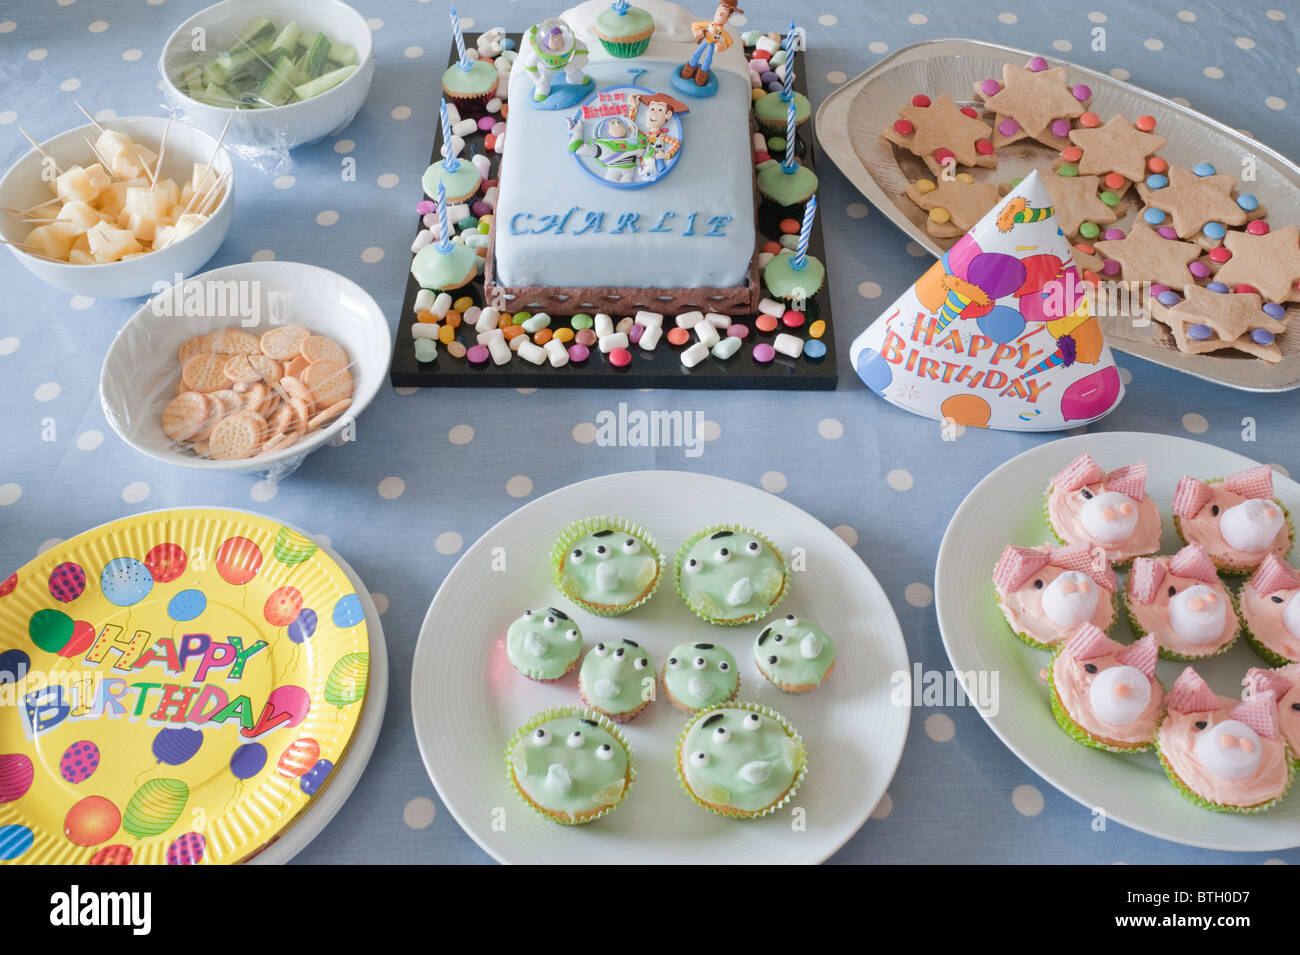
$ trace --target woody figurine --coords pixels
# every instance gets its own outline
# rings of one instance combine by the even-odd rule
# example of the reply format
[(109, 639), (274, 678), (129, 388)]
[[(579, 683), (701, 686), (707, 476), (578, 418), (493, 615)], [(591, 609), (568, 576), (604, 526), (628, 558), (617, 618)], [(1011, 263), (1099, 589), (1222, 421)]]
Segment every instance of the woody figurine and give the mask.
[(692, 22), (692, 31), (698, 46), (687, 63), (682, 66), (679, 75), (684, 80), (694, 79), (695, 84), (702, 88), (708, 86), (715, 49), (726, 50), (732, 45), (733, 39), (724, 28), (732, 15), (745, 12), (737, 7), (738, 0), (720, 0), (711, 21)]

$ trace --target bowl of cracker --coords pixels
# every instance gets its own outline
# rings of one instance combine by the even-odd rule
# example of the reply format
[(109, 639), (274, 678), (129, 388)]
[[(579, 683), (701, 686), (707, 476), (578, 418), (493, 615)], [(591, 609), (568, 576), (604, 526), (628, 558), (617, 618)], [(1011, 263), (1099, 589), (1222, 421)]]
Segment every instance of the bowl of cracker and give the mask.
[(390, 328), (375, 300), (359, 286), (335, 272), (308, 264), (271, 261), (237, 264), (197, 275), (155, 295), (131, 317), (114, 339), (101, 369), (100, 396), (105, 416), (120, 438), (138, 451), (159, 461), (199, 470), (257, 472), (274, 479), (294, 471), (306, 456), (324, 444), (353, 440), (356, 419), (375, 396), (386, 373), (391, 344)]

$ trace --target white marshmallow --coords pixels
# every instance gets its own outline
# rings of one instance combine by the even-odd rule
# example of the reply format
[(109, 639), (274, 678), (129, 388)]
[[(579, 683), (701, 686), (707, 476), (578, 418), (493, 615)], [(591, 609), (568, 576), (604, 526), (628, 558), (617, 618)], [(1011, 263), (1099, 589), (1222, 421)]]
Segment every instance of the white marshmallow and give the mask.
[(433, 240), (433, 235), (431, 230), (426, 228), (419, 231), (412, 243), (411, 250), (414, 253), (431, 244)]
[(413, 308), (415, 312), (430, 310), (434, 300), (434, 293), (430, 290), (421, 288), (417, 293)]
[(635, 323), (648, 328), (654, 327), (658, 328), (662, 327), (664, 316), (660, 313), (641, 310), (637, 312), (635, 319)]
[(478, 131), (477, 123), (473, 118), (468, 118), (452, 125), (451, 130), (454, 136), (462, 138), (472, 135)]
[(1142, 671), (1132, 666), (1120, 665), (1101, 670), (1095, 677), (1089, 689), (1089, 701), (1094, 712), (1105, 722), (1120, 726), (1131, 724), (1146, 710), (1151, 698), (1151, 688), (1149, 680)]
[(779, 319), (784, 315), (786, 308), (785, 304), (766, 297), (760, 300), (759, 307), (759, 311)]
[(658, 326), (647, 326), (639, 341), (640, 348), (646, 351), (650, 351), (654, 350), (661, 339), (662, 335), (662, 328)]
[(1280, 507), (1273, 501), (1265, 499), (1250, 499), (1229, 508), (1219, 516), (1219, 529), (1224, 539), (1232, 548), (1248, 553), (1263, 553), (1275, 539), (1285, 523)]
[(803, 340), (797, 336), (786, 333), (777, 335), (772, 344), (774, 349), (780, 354), (793, 358), (799, 357), (803, 350)]
[(518, 350), (519, 356), (525, 360), (535, 365), (540, 365), (547, 360), (547, 353), (545, 348), (525, 339), (524, 336), (518, 336), (520, 343)]
[(503, 335), (498, 335), (490, 338), (487, 344), (491, 358), (496, 365), (503, 365), (509, 363), (513, 354)]
[(697, 324), (704, 320), (704, 316), (702, 312), (698, 311), (691, 311), (677, 315), (675, 321), (678, 327), (684, 328), (689, 330), (694, 328)]
[(1194, 748), (1196, 759), (1212, 775), (1228, 780), (1246, 779), (1255, 773), (1261, 761), (1262, 746), (1258, 734), (1246, 724), (1234, 719), (1227, 719), (1198, 734)]
[(456, 105), (448, 99), (446, 102), (446, 106), (449, 122), (453, 125), (461, 120), (461, 118)]
[(719, 342), (720, 336), (717, 328), (712, 323), (705, 321), (701, 321), (695, 325), (694, 330), (698, 337), (700, 342), (710, 349)]
[(1169, 601), (1169, 613), (1171, 625), (1177, 635), (1191, 643), (1200, 645), (1212, 643), (1222, 635), (1225, 626), (1227, 609), (1225, 600), (1216, 590), (1205, 584), (1195, 584), (1175, 594)]
[(710, 354), (710, 347), (702, 341), (693, 344), (682, 352), (680, 358), (682, 365), (688, 368), (694, 367), (704, 360)]
[(486, 179), (490, 177), (491, 167), (491, 160), (485, 155), (480, 153), (475, 155), (470, 159), (480, 173), (481, 179)]
[(614, 333), (614, 324), (611, 316), (605, 313), (597, 313), (594, 317), (593, 329), (598, 338), (602, 338)]
[(624, 333), (614, 333), (605, 336), (599, 339), (599, 349), (602, 353), (606, 354), (618, 348), (626, 349), (629, 344), (628, 336)]
[(499, 330), (497, 326), (500, 318), (500, 314), (497, 308), (489, 306), (484, 308), (480, 314), (475, 326), (476, 331), (480, 333), (488, 332), (492, 330)]
[(489, 345), (493, 340), (500, 339), (504, 339), (504, 333), (502, 329), (498, 328), (493, 328), (478, 333), (476, 339), (478, 344)]
[(487, 112), (491, 114), (499, 113), (503, 105), (501, 97), (493, 97), (487, 102), (486, 107)]
[(547, 356), (552, 367), (560, 368), (569, 362), (569, 357), (567, 349), (564, 344), (557, 339), (553, 338), (546, 343), (545, 349)]
[(445, 317), (453, 302), (452, 296), (446, 292), (441, 292), (435, 299), (432, 306), (429, 310), (440, 319)]
[(412, 327), (412, 337), (415, 339), (428, 339), (436, 341), (440, 326), (436, 324), (416, 322)]
[(1070, 629), (1092, 619), (1099, 601), (1099, 587), (1088, 575), (1077, 571), (1064, 571), (1043, 589), (1041, 601), (1043, 610), (1047, 617), (1059, 626)]
[(1080, 522), (1091, 537), (1103, 543), (1116, 543), (1129, 537), (1136, 528), (1139, 517), (1137, 504), (1125, 494), (1112, 491), (1105, 491), (1084, 502), (1080, 512)]
[(720, 330), (726, 330), (734, 323), (731, 317), (720, 313), (710, 312), (705, 315), (706, 320)]
[(1283, 621), (1286, 628), (1295, 638), (1300, 639), (1300, 593), (1293, 595), (1286, 605), (1283, 612)]

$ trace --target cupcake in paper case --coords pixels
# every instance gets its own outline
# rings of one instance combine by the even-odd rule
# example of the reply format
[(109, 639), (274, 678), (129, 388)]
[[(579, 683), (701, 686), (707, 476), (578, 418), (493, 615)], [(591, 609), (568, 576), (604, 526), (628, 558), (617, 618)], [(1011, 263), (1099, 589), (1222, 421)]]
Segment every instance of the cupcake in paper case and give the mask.
[(1218, 568), (1230, 573), (1247, 574), (1253, 571), (1269, 553), (1284, 559), (1290, 550), (1294, 535), (1294, 528), (1285, 507), (1275, 499), (1271, 468), (1261, 465), (1218, 480), (1202, 481), (1185, 475), (1177, 486), (1173, 503), (1175, 525), (1184, 542), (1201, 544)]
[(635, 642), (627, 639), (601, 641), (592, 647), (583, 659), (579, 674), (579, 692), (585, 704), (617, 722), (627, 722), (639, 715), (655, 698), (657, 686), (655, 668), (648, 652)]
[(655, 23), (652, 15), (642, 8), (617, 0), (596, 16), (592, 31), (609, 54), (617, 58), (632, 58), (640, 56), (646, 52), (655, 31)]
[(1120, 584), (1101, 547), (1078, 543), (1059, 547), (1044, 545), (1037, 547), (1007, 546), (996, 566), (993, 577), (999, 607), (1012, 629), (1021, 640), (1040, 649), (1051, 649), (1062, 644), (1081, 624), (1090, 623), (1105, 632), (1110, 629), (1116, 617), (1115, 598)]
[(1238, 607), (1244, 632), (1253, 649), (1271, 665), (1280, 666), (1300, 662), (1300, 572), (1270, 553), (1264, 559), (1250, 579), (1243, 585), (1238, 598)]
[(1182, 796), (1200, 807), (1216, 811), (1246, 813), (1260, 812), (1273, 806), (1289, 789), (1293, 773), (1286, 746), (1280, 734), (1276, 699), (1271, 691), (1255, 694), (1247, 701), (1218, 696), (1197, 672), (1189, 665), (1171, 688), (1166, 699), (1166, 714), (1156, 735), (1157, 753), (1169, 779)]
[(757, 621), (773, 610), (783, 599), (787, 590), (788, 569), (784, 557), (774, 544), (756, 531), (736, 525), (716, 525), (702, 530), (688, 538), (676, 554), (675, 571), (677, 591), (685, 603), (696, 615), (710, 623), (723, 626), (737, 626)]
[(831, 638), (812, 621), (789, 615), (781, 620), (764, 628), (755, 639), (754, 658), (759, 672), (776, 687), (786, 692), (801, 693), (817, 688), (834, 668), (836, 656), (835, 646)]
[(807, 774), (807, 759), (805, 745), (795, 728), (776, 711), (755, 703), (741, 702), (701, 710), (687, 725), (679, 737), (676, 755), (677, 774), (682, 788), (694, 802), (709, 811), (733, 818), (750, 819), (773, 813), (789, 802)]
[(1103, 471), (1087, 453), (1080, 455), (1053, 478), (1046, 495), (1046, 514), (1053, 532), (1062, 543), (1086, 542), (1103, 548), (1113, 566), (1122, 566), (1139, 556), (1154, 554), (1160, 548), (1161, 518), (1155, 502), (1145, 493), (1147, 462), (1125, 466), (1108, 473)]
[(507, 655), (512, 665), (525, 676), (539, 682), (554, 682), (575, 668), (582, 653), (583, 641), (581, 629), (566, 613), (552, 606), (527, 610), (507, 629), (506, 640)]
[(637, 775), (632, 751), (621, 731), (600, 713), (576, 707), (548, 709), (531, 717), (512, 737), (505, 751), (509, 782), (524, 801), (539, 814), (561, 824), (571, 825), (591, 822), (620, 805)]
[(668, 699), (677, 709), (693, 714), (703, 708), (730, 702), (738, 693), (740, 682), (739, 668), (733, 655), (725, 648), (712, 643), (684, 643), (672, 648), (666, 660), (662, 674), (663, 688)]
[(495, 94), (498, 86), (499, 76), (497, 68), (490, 62), (484, 59), (471, 60), (469, 70), (463, 70), (459, 63), (454, 63), (445, 70), (442, 76), (442, 91), (448, 101), (454, 103), (461, 110), (482, 111)]
[(1288, 748), (1292, 764), (1300, 764), (1300, 664), (1290, 664), (1276, 669), (1250, 668), (1243, 683), (1248, 689), (1248, 695), (1258, 696), (1270, 692), (1276, 702), (1279, 730)]
[(1077, 629), (1053, 657), (1049, 673), (1052, 708), (1058, 723), (1070, 737), (1090, 747), (1123, 753), (1144, 751), (1154, 744), (1157, 727), (1164, 712), (1164, 690), (1155, 675), (1157, 648), (1155, 636), (1149, 636), (1127, 647), (1110, 639), (1097, 627), (1085, 623)]
[(596, 615), (610, 617), (629, 612), (645, 603), (659, 586), (663, 568), (663, 559), (654, 538), (641, 526), (623, 518), (602, 515), (577, 521), (562, 529), (552, 548), (551, 559), (555, 586), (567, 597), (583, 609)]
[(1240, 628), (1231, 594), (1219, 578), (1211, 558), (1199, 544), (1188, 544), (1171, 557), (1139, 558), (1134, 561), (1125, 591), (1125, 603), (1129, 619), (1136, 636), (1151, 634), (1156, 637), (1163, 659), (1194, 661), (1223, 653), (1238, 639)]

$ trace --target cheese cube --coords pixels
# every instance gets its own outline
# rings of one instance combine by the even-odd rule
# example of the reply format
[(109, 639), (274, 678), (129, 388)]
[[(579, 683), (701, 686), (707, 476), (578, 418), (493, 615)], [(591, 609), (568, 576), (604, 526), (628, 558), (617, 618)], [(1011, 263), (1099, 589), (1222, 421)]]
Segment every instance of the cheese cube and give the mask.
[(143, 247), (130, 230), (114, 227), (106, 223), (101, 223), (87, 231), (91, 253), (97, 262), (101, 263), (118, 261), (125, 255), (143, 251)]
[(56, 178), (56, 194), (65, 201), (80, 201), (87, 202), (96, 198), (100, 190), (93, 185), (84, 167), (74, 165)]

